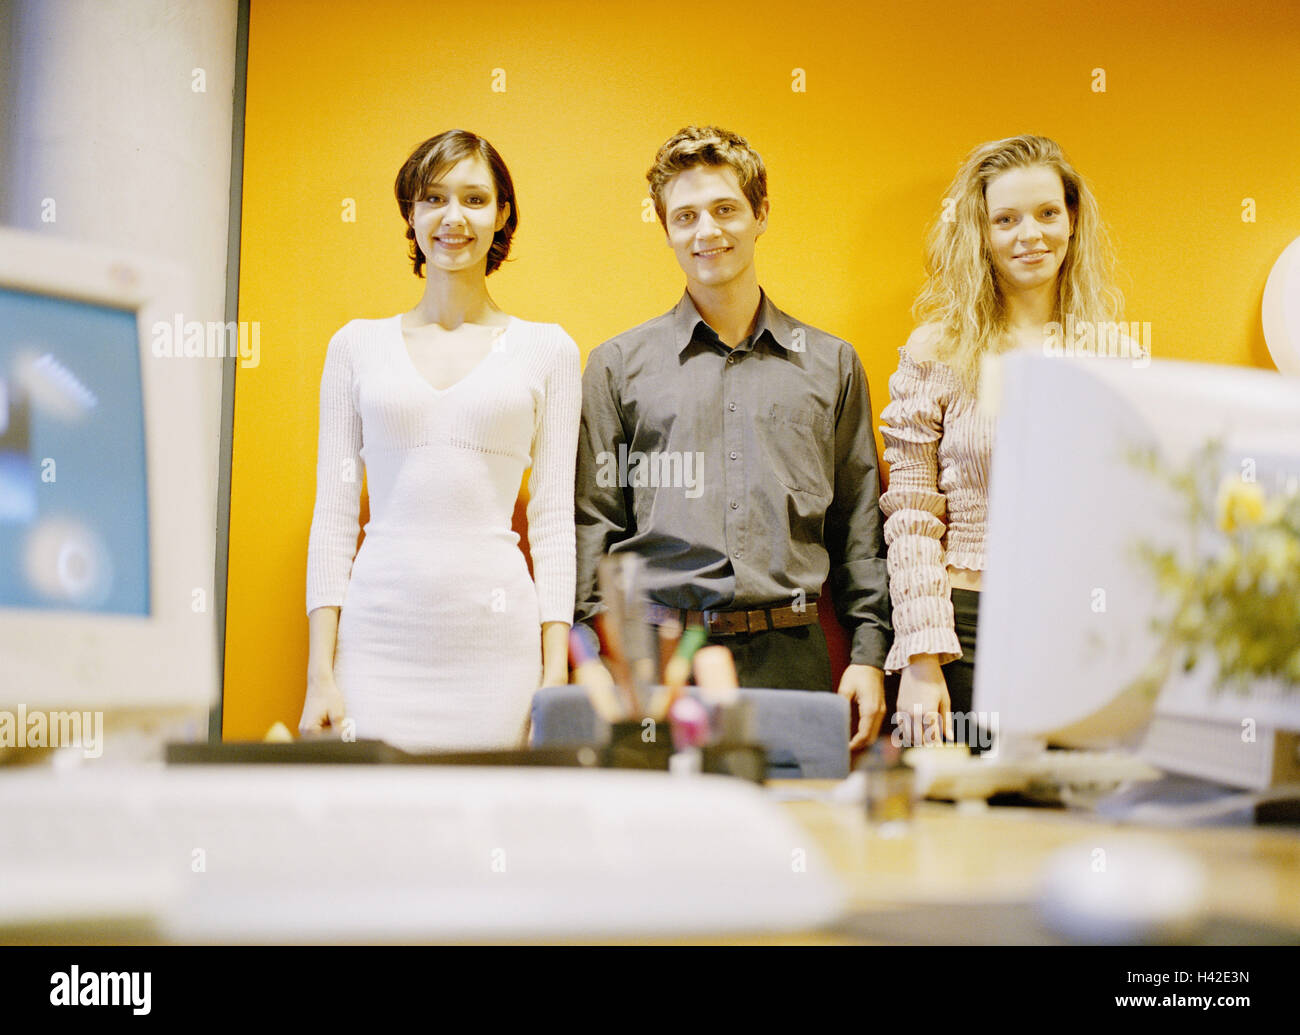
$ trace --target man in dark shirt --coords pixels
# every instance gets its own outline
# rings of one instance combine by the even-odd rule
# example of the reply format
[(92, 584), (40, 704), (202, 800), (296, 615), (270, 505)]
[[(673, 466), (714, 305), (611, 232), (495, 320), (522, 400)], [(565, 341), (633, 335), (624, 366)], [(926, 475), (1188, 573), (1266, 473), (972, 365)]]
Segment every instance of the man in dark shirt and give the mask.
[(830, 661), (815, 602), (829, 571), (836, 610), (853, 631), (850, 662), (837, 691), (858, 705), (859, 721), (851, 743), (857, 749), (876, 737), (884, 712), (883, 665), (890, 639), (889, 602), (872, 416), (864, 370), (851, 345), (786, 315), (761, 291), (754, 265), (755, 242), (766, 228), (769, 210), (763, 162), (742, 137), (714, 127), (687, 127), (664, 144), (647, 176), (656, 211), (687, 280), (685, 295), (670, 312), (611, 339), (592, 352), (585, 367), (576, 495), (577, 575), (575, 621), (587, 624), (601, 608), (596, 587), (597, 564), (604, 553), (636, 552), (643, 560), (652, 623), (702, 624), (733, 652), (741, 686), (830, 690)]

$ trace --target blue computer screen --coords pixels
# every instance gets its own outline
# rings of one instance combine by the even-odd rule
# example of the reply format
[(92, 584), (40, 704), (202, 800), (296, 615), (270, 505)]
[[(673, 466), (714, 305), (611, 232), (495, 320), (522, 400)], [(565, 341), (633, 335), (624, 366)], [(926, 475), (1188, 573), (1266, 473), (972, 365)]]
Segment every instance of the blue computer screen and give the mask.
[(0, 287), (0, 607), (149, 614), (149, 545), (144, 416), (136, 315), (131, 311)]

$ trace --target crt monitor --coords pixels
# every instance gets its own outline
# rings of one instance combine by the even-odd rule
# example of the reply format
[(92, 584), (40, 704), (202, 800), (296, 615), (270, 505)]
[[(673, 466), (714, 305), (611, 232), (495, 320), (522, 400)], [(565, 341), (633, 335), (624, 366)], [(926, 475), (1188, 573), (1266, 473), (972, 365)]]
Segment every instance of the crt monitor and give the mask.
[(0, 233), (0, 747), (49, 746), (14, 743), (18, 717), (70, 710), (205, 718), (217, 695), (216, 643), (213, 604), (213, 479), (207, 474), (216, 430), (202, 426), (201, 387), (213, 359), (153, 355), (153, 328), (187, 312), (186, 279), (174, 266), (42, 235), (3, 229)]
[[(1265, 371), (1167, 360), (1137, 364), (1117, 357), (1055, 356), (1017, 352), (999, 360), (987, 394), (997, 413), (975, 683), (976, 713), (996, 713), (994, 723), (1006, 747), (1033, 743), (1104, 749), (1124, 747), (1167, 769), (1243, 786), (1267, 784), (1267, 776), (1244, 772), (1259, 763), (1273, 730), (1300, 731), (1300, 688), (1287, 693), (1281, 683), (1260, 681), (1243, 694), (1217, 687), (1215, 667), (1205, 656), (1190, 672), (1175, 664), (1157, 698), (1134, 688), (1158, 654), (1160, 639), (1150, 620), (1172, 609), (1138, 552), (1140, 545), (1178, 551), (1189, 561), (1194, 542), (1182, 499), (1162, 479), (1131, 460), (1135, 451), (1152, 450), (1161, 471), (1185, 470), (1215, 439), (1222, 445), (1214, 480), (1249, 471), (1263, 491), (1275, 497), (1293, 490), (1300, 473), (1300, 380)], [(1214, 550), (1216, 543), (1202, 533), (1199, 549)]]

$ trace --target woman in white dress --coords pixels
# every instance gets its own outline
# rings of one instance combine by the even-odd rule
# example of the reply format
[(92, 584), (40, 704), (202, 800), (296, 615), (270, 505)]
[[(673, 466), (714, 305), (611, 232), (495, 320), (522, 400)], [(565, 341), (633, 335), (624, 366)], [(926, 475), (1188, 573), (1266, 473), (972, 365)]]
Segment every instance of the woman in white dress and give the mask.
[[(425, 277), (424, 295), (411, 311), (383, 319), (350, 321), (329, 342), (321, 383), (317, 492), (308, 550), (309, 673), (300, 730), (332, 729), (413, 749), (485, 749), (519, 747), (525, 740), (531, 698), (538, 687), (567, 682), (567, 636), (573, 613), (575, 569), (573, 487), (580, 404), (579, 348), (558, 325), (528, 322), (503, 313), (487, 293), (486, 279), (506, 258), (519, 217), (513, 184), (504, 162), (487, 140), (453, 129), (420, 144), (399, 170), (395, 187), (416, 277)], [(530, 469), (527, 516), (533, 579), (510, 524), (523, 474)], [(363, 543), (356, 549), (363, 464), (371, 506)]]

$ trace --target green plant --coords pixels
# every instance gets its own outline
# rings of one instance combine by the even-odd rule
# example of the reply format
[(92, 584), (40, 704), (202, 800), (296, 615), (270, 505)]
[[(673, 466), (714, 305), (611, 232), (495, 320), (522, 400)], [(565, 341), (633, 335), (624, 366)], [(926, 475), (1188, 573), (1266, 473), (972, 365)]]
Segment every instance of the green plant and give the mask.
[(1223, 452), (1220, 442), (1209, 442), (1184, 470), (1169, 470), (1154, 449), (1134, 450), (1129, 460), (1161, 481), (1184, 502), (1190, 537), (1190, 552), (1139, 544), (1138, 554), (1153, 574), (1163, 597), (1171, 603), (1169, 613), (1154, 617), (1152, 626), (1162, 639), (1158, 655), (1138, 681), (1150, 689), (1159, 689), (1176, 663), (1189, 671), (1206, 654), (1215, 657), (1220, 687), (1243, 690), (1260, 679), (1278, 680), (1285, 689), (1300, 692), (1300, 493), (1293, 488), (1269, 494), (1254, 479), (1254, 462), (1243, 461), (1241, 473), (1221, 477)]

